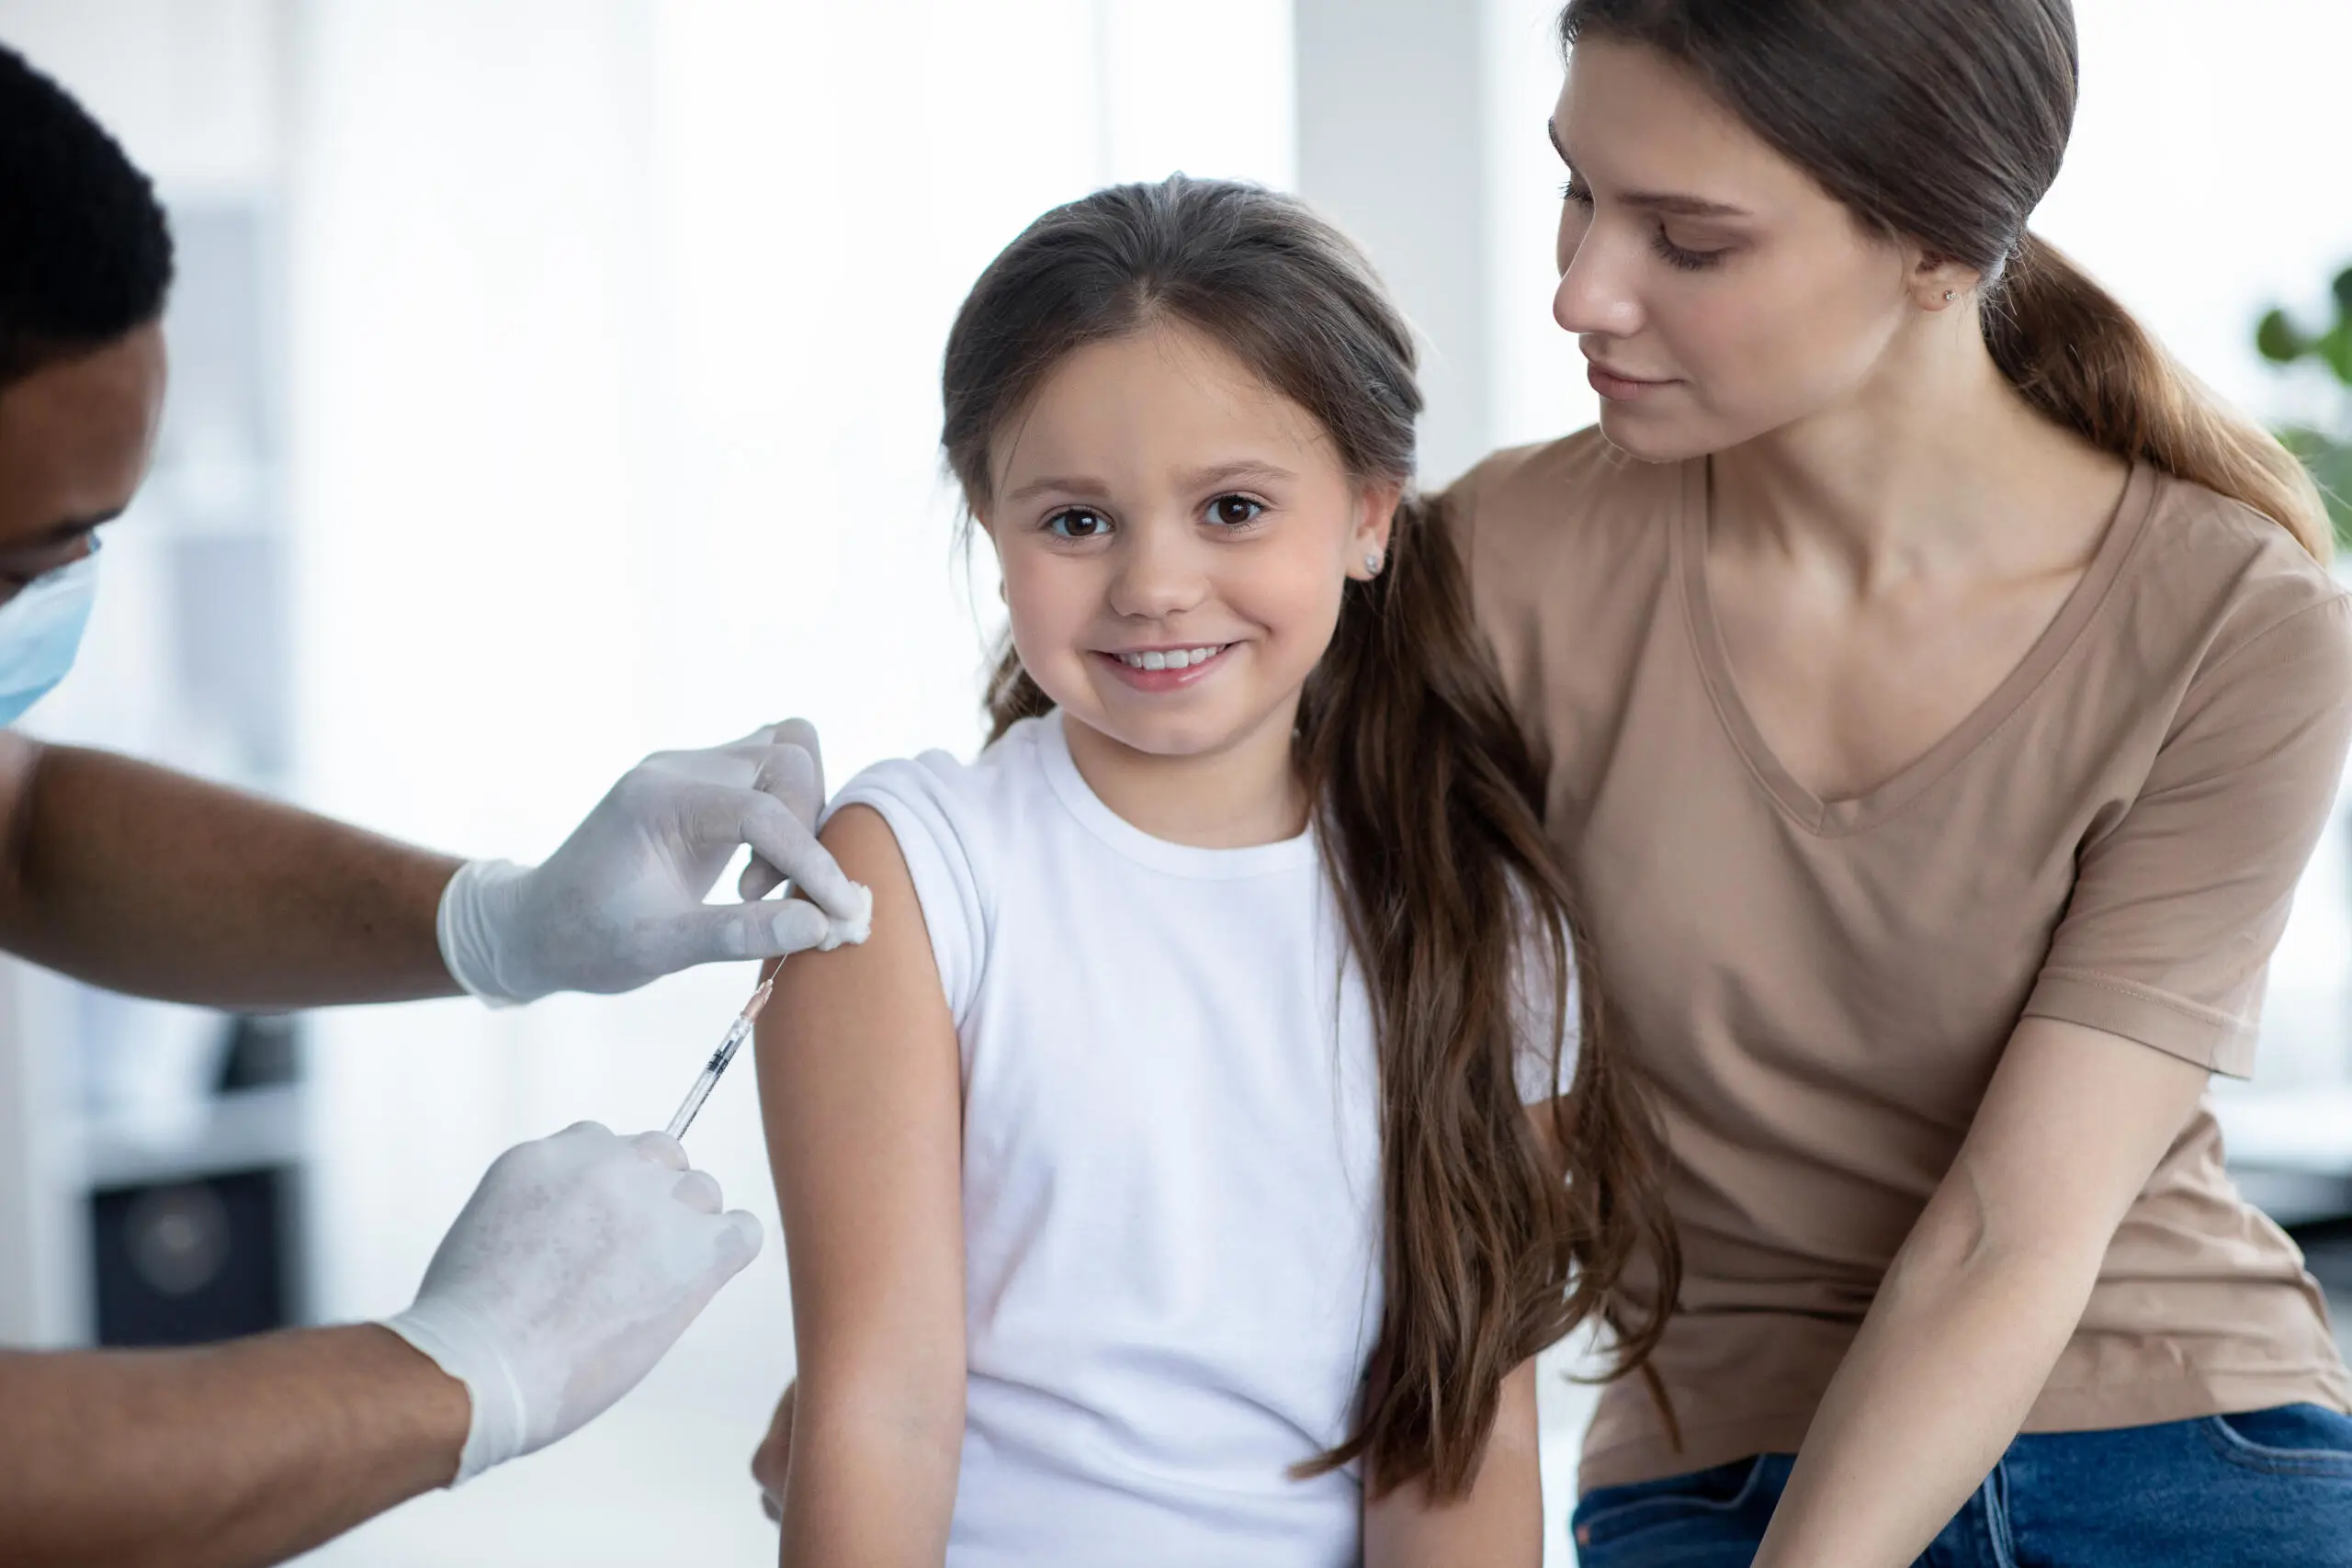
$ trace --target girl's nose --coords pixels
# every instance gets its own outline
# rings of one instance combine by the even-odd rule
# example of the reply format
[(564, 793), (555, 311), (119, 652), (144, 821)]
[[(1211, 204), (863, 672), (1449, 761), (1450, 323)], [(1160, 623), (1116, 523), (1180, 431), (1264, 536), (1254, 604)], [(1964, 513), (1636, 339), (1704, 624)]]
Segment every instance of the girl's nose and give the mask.
[(1199, 542), (1193, 539), (1189, 526), (1155, 526), (1148, 524), (1132, 527), (1121, 541), (1117, 570), (1111, 584), (1110, 605), (1120, 616), (1137, 619), (1165, 619), (1197, 608), (1209, 596), (1208, 577)]

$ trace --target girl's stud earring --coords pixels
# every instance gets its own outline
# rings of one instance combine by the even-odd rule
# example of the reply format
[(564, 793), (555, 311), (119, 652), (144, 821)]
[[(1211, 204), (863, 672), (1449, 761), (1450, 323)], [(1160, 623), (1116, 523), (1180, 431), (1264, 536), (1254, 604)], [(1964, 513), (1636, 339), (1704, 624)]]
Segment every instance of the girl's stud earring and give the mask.
[(1364, 565), (1367, 571), (1375, 575), (1382, 570), (1383, 557), (1379, 551), (1366, 552), (1364, 558)]
[(1956, 297), (1956, 290), (1948, 289), (1943, 293), (1943, 298), (1946, 302), (1951, 302)]

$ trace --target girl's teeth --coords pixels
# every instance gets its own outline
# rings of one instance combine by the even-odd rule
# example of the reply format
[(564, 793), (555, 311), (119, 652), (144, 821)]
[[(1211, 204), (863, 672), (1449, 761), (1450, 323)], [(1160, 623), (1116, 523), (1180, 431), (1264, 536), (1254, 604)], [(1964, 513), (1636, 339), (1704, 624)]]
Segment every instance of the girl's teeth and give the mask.
[(1122, 661), (1132, 668), (1147, 671), (1181, 670), (1204, 663), (1222, 651), (1222, 647), (1204, 647), (1168, 652), (1153, 651), (1118, 655)]

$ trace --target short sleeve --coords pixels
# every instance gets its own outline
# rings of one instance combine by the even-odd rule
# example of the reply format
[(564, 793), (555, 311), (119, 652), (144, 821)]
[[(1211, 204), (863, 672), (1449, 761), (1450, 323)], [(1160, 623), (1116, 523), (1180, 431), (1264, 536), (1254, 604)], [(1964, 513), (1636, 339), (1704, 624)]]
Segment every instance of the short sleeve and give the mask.
[(895, 837), (913, 884), (951, 1016), (960, 1028), (978, 988), (986, 956), (986, 924), (982, 878), (977, 867), (985, 861), (985, 846), (978, 842), (980, 814), (964, 796), (970, 771), (944, 753), (928, 753), (919, 760), (886, 761), (862, 772), (837, 794), (826, 810), (827, 819), (847, 806), (864, 806), (880, 814)]
[(2111, 828), (2079, 852), (2076, 885), (2025, 1011), (2121, 1035), (2231, 1077), (2251, 1076), (2266, 967), (2285, 923), (2299, 878), (2335, 800), (2352, 727), (2352, 617), (2340, 592), (2288, 616), (2228, 651), (2192, 682), (2140, 793)]

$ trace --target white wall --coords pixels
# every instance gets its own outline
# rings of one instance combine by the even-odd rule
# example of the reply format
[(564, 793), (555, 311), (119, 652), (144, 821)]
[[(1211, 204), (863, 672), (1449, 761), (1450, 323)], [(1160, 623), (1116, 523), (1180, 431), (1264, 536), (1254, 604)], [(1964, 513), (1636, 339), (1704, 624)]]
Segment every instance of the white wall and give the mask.
[(2255, 321), (2269, 304), (2292, 302), (2317, 317), (2328, 280), (2352, 258), (2352, 95), (2346, 95), (2346, 62), (2352, 59), (2352, 6), (2342, 0), (2235, 0), (2225, 7), (2197, 0), (2075, 0), (2084, 56), (2081, 109), (2066, 166), (2035, 225), (2088, 265), (2192, 367), (2225, 394), (2260, 411), (2283, 407), (2288, 395), (2250, 347)]
[(1488, 448), (1494, 385), (1484, 306), (1487, 265), (1489, 190), (1482, 130), (1485, 104), (1484, 6), (1415, 0), (1296, 0), (1300, 193), (1363, 243), (1415, 329), (1426, 411), (1419, 430), (1423, 482), (1442, 484)]
[(114, 134), (133, 159), (175, 198), (246, 193), (275, 166), (282, 105), (276, 47), (282, 13), (292, 0), (0, 0), (0, 38), (71, 90)]

